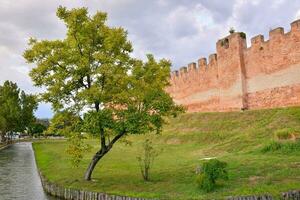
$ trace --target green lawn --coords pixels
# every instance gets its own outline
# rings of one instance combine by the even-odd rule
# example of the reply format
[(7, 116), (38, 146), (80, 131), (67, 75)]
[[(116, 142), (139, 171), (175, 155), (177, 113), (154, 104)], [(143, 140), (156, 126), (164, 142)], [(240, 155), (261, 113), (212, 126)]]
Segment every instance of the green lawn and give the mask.
[[(300, 108), (292, 108), (254, 111), (223, 113), (202, 113), (184, 114), (177, 118), (171, 119), (161, 135), (152, 136), (158, 148), (163, 148), (162, 154), (156, 159), (151, 174), (151, 182), (144, 182), (141, 177), (136, 157), (146, 136), (142, 135), (128, 136), (128, 140), (132, 141), (132, 145), (128, 146), (121, 142), (117, 143), (111, 152), (100, 161), (93, 174), (93, 182), (83, 181), (84, 172), (92, 156), (98, 147), (97, 140), (88, 140), (93, 147), (92, 152), (85, 156), (83, 161), (78, 168), (72, 168), (70, 159), (65, 152), (67, 141), (43, 141), (34, 143), (37, 163), (40, 170), (49, 180), (68, 187), (105, 192), (112, 194), (165, 199), (217, 199), (233, 195), (262, 194), (269, 193), (275, 196), (279, 196), (281, 192), (293, 189), (300, 189), (300, 152), (295, 150), (286, 152), (279, 151), (262, 153), (261, 149), (275, 139), (274, 131), (284, 128), (292, 128), (300, 133)], [(220, 184), (214, 192), (206, 193), (199, 190), (195, 182), (195, 169), (204, 157), (217, 157), (221, 160), (228, 162), (229, 180)]]

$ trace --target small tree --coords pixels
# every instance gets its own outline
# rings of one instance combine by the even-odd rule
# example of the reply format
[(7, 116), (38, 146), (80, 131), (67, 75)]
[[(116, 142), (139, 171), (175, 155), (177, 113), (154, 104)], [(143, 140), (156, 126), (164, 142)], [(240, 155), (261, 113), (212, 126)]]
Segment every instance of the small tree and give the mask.
[(153, 143), (151, 139), (148, 138), (144, 141), (143, 146), (143, 150), (142, 150), (140, 155), (137, 158), (143, 179), (146, 181), (149, 181), (150, 170), (153, 164), (155, 157), (157, 157), (159, 155), (159, 151), (158, 150), (154, 148)]
[(98, 12), (93, 16), (89, 16), (86, 8), (68, 10), (64, 7), (58, 7), (57, 16), (66, 24), (67, 34), (65, 39), (52, 41), (31, 39), (29, 43), (29, 48), (25, 51), (24, 56), (28, 62), (36, 65), (29, 74), (36, 86), (45, 87), (46, 91), (40, 95), (44, 101), (52, 103), (53, 109), (57, 112), (66, 110), (83, 116), (84, 131), (96, 135), (100, 138), (99, 150), (95, 153), (86, 171), (84, 178), (90, 180), (93, 171), (98, 162), (109, 152), (117, 141), (128, 134), (140, 134), (152, 131), (160, 131), (164, 122), (164, 117), (177, 114), (182, 108), (175, 105), (172, 99), (164, 89), (169, 83), (170, 68), (171, 63), (164, 59), (157, 62), (151, 54), (146, 62), (131, 58), (132, 46), (127, 39), (127, 33), (121, 28), (112, 28), (106, 25), (106, 13)]
[(203, 163), (200, 174), (197, 177), (197, 182), (200, 188), (205, 191), (208, 192), (212, 191), (216, 186), (216, 181), (219, 179), (227, 180), (228, 178), (228, 173), (226, 169), (228, 163), (222, 162), (216, 159), (213, 159)]

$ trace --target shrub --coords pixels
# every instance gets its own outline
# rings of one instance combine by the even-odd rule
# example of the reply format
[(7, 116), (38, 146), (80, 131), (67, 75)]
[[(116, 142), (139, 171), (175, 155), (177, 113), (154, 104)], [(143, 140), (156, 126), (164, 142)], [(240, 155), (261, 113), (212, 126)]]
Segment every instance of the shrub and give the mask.
[(214, 190), (216, 186), (216, 181), (219, 179), (227, 180), (228, 178), (228, 173), (226, 169), (227, 165), (227, 163), (226, 162), (222, 162), (216, 159), (212, 159), (203, 163), (201, 170), (201, 173), (198, 175), (196, 180), (200, 188), (206, 192), (209, 192)]
[(262, 152), (264, 153), (271, 152), (275, 152), (288, 153), (299, 152), (300, 150), (300, 141), (292, 142), (280, 142), (272, 141), (272, 142), (264, 147), (263, 146)]
[(230, 35), (231, 34), (235, 33), (235, 30), (232, 26), (229, 31)]
[(272, 141), (272, 142), (264, 147), (263, 146), (262, 152), (264, 153), (269, 152), (273, 152), (278, 150), (282, 148), (282, 144), (278, 142)]
[(161, 152), (154, 148), (154, 147), (153, 143), (151, 139), (148, 138), (144, 141), (143, 146), (143, 150), (141, 151), (139, 156), (137, 156), (137, 161), (138, 159), (140, 169), (142, 176), (145, 181), (149, 181), (149, 178), (150, 170), (153, 164), (155, 157), (157, 157), (159, 154)]
[(240, 32), (240, 34), (241, 38), (246, 39), (246, 34), (244, 32)]
[(280, 129), (276, 131), (275, 130), (275, 135), (277, 139), (284, 140), (291, 139), (293, 136), (293, 130), (289, 128), (283, 128), (285, 129)]
[(225, 48), (228, 48), (229, 46), (229, 39), (227, 38), (223, 39), (221, 42), (221, 46)]

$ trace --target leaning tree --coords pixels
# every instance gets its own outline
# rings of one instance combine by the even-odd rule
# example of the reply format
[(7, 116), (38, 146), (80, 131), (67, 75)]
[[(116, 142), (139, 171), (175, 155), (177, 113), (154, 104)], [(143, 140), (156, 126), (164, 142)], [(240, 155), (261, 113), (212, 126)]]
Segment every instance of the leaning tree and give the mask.
[(86, 8), (80, 8), (69, 10), (64, 7), (58, 7), (56, 16), (65, 22), (67, 30), (66, 38), (59, 40), (42, 40), (30, 39), (28, 48), (23, 55), (28, 62), (36, 65), (29, 74), (36, 86), (45, 87), (45, 92), (41, 93), (41, 97), (44, 101), (52, 103), (53, 111), (60, 112), (64, 111), (75, 113), (82, 118), (81, 125), (83, 131), (99, 136), (100, 140), (99, 149), (94, 155), (86, 171), (84, 178), (90, 180), (93, 171), (99, 160), (109, 152), (117, 141), (128, 134), (141, 134), (155, 131), (160, 132), (166, 116), (175, 115), (183, 109), (175, 105), (172, 99), (164, 89), (169, 83), (170, 61), (163, 59), (158, 61), (151, 55), (147, 55), (147, 62), (132, 58), (131, 53), (133, 49), (127, 38), (127, 32), (118, 27), (110, 27), (105, 23), (107, 18), (106, 13), (98, 12), (90, 17)]

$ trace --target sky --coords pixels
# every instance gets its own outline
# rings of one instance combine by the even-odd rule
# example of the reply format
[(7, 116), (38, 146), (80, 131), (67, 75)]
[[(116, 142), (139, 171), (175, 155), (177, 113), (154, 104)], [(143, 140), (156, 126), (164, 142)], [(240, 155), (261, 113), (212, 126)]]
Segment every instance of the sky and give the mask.
[[(246, 32), (248, 43), (250, 38), (259, 34), (263, 34), (267, 40), (269, 30), (279, 27), (284, 27), (287, 33), (290, 29), (290, 22), (300, 18), (300, 0), (200, 0), (20, 0), (16, 1), (8, 0), (0, 0), (0, 85), (7, 79), (17, 83), (20, 88), (28, 93), (35, 93), (42, 92), (42, 89), (34, 87), (28, 73), (34, 66), (26, 63), (22, 55), (27, 46), (28, 38), (33, 37), (40, 39), (61, 39), (65, 37), (66, 30), (63, 23), (56, 16), (56, 10), (59, 5), (66, 6), (67, 8), (88, 7), (90, 14), (94, 14), (97, 10), (108, 12), (108, 25), (122, 27), (127, 30), (129, 39), (133, 44), (134, 49), (133, 56), (144, 60), (147, 53), (151, 53), (158, 58), (166, 58), (172, 60), (172, 70), (175, 70), (202, 57), (206, 57), (215, 52), (216, 40), (226, 36), (231, 26), (237, 31)], [(50, 104), (41, 103), (35, 115), (40, 118), (49, 118), (53, 115)]]

